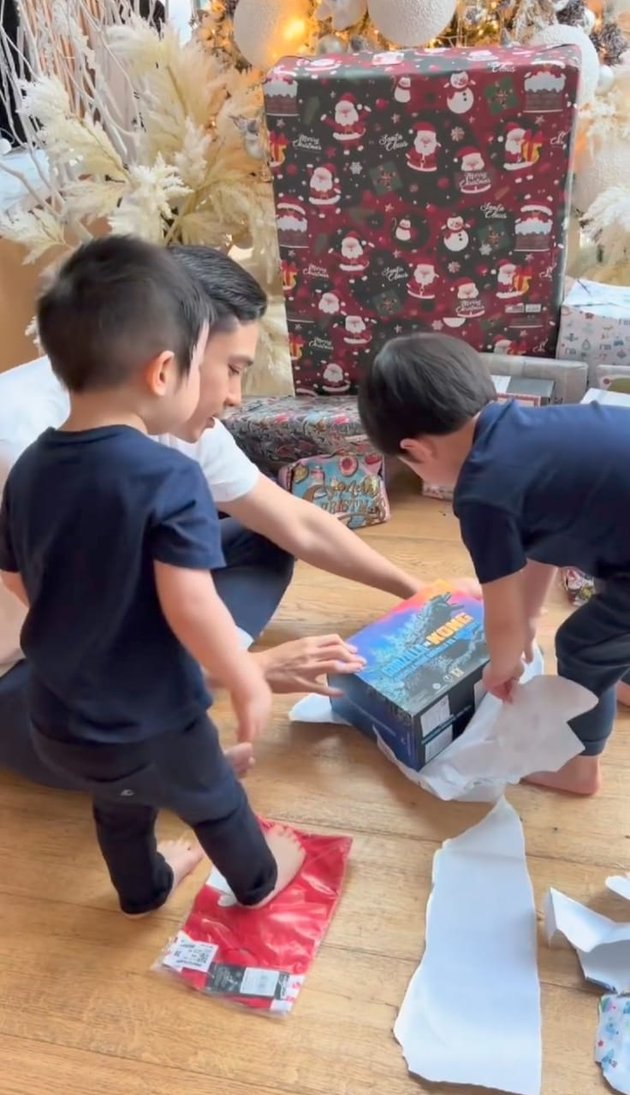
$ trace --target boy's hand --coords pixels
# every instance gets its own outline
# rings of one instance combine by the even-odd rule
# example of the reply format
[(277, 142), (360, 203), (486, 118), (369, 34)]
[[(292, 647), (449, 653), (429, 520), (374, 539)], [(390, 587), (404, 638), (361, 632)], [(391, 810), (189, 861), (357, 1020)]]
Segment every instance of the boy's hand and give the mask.
[(230, 692), (231, 703), (237, 718), (237, 739), (239, 743), (254, 741), (266, 727), (270, 719), (272, 707), (272, 693), (261, 670), (250, 655), (246, 655), (248, 665), (239, 682)]
[(524, 671), (524, 662), (520, 660), (514, 666), (504, 666), (496, 662), (490, 662), (486, 667), (483, 674), (483, 683), (487, 692), (504, 702), (511, 702), (512, 698), (514, 685), (519, 681)]

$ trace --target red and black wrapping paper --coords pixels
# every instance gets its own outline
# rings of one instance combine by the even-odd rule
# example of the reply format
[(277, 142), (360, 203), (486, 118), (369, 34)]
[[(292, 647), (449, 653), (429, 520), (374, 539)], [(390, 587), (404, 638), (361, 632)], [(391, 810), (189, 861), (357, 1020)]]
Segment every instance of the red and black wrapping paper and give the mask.
[(355, 390), (363, 361), (393, 335), (421, 328), (458, 335), (480, 350), (552, 357), (555, 349), (564, 266), (565, 232), (580, 58), (573, 46), (546, 49), (506, 48), (387, 52), (284, 60), (267, 76), (265, 97), (281, 259), (296, 393), (339, 394)]

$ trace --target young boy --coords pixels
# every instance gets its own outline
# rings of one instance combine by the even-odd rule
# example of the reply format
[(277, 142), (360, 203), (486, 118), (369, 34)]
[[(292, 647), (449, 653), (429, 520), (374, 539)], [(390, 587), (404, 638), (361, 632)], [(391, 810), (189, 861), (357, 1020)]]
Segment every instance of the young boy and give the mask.
[(523, 659), (530, 657), (538, 618), (557, 567), (571, 564), (602, 580), (601, 591), (566, 620), (555, 636), (559, 674), (585, 686), (599, 698), (596, 707), (571, 723), (585, 750), (557, 773), (534, 775), (530, 781), (579, 795), (597, 792), (600, 782), (600, 755), (612, 730), (616, 707), (615, 688), (630, 664), (630, 410), (597, 404), (526, 407), (513, 402), (498, 404), (490, 373), (479, 355), (463, 342), (442, 335), (416, 334), (391, 340), (371, 363), (359, 394), (359, 410), (367, 434), (382, 452), (399, 456), (423, 479), (454, 489), (454, 510), (482, 587), (490, 661), (484, 677), (489, 692), (506, 701), (523, 670)]
[(31, 666), (30, 704), (37, 748), (45, 761), (76, 779), (91, 794), (98, 841), (124, 913), (139, 916), (158, 908), (203, 856), (200, 847), (173, 841), (156, 849), (154, 827), (158, 809), (170, 809), (191, 827), (243, 906), (261, 906), (287, 885), (301, 867), (302, 852), (286, 831), (276, 828), (264, 835), (205, 712), (211, 701), (200, 666), (229, 690), (242, 746), (235, 762), (244, 767), (251, 742), (270, 716), (270, 691), (258, 666), (240, 647), (236, 627), (214, 588), (210, 571), (223, 565), (218, 517), (200, 466), (181, 453), (156, 443), (149, 435), (175, 431), (189, 420), (199, 400), (199, 368), (208, 334), (208, 305), (171, 254), (135, 239), (111, 237), (88, 244), (70, 258), (38, 305), (38, 331), (54, 371), (70, 392), (71, 414), (60, 430), (49, 429), (22, 455), (9, 476), (0, 511), (0, 566), (4, 583), (29, 606), (21, 643)]

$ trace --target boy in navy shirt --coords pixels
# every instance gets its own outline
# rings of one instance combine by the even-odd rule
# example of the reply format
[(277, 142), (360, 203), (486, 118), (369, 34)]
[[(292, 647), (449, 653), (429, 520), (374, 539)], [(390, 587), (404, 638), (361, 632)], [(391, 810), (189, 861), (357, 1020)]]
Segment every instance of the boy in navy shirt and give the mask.
[[(110, 237), (83, 246), (69, 259), (38, 305), (38, 332), (56, 374), (70, 390), (71, 415), (60, 430), (49, 429), (22, 455), (9, 476), (0, 511), (0, 569), (4, 583), (29, 606), (21, 643), (32, 668), (30, 702), (36, 747), (47, 764), (68, 774), (91, 793), (98, 841), (124, 913), (139, 916), (159, 907), (207, 852), (244, 906), (262, 906), (291, 881), (301, 866), (303, 853), (287, 831), (275, 827), (264, 835), (206, 712), (211, 700), (200, 665), (228, 689), (238, 722), (237, 765), (246, 766), (253, 739), (270, 715), (271, 693), (252, 657), (241, 650), (237, 629), (216, 592), (210, 571), (223, 565), (217, 513), (199, 465), (179, 452), (156, 443), (149, 435), (174, 431), (191, 417), (199, 399), (199, 365), (206, 346), (208, 305), (171, 254), (135, 239)], [(176, 841), (156, 848), (154, 825), (159, 808), (169, 808), (194, 829), (201, 846)]]
[(359, 411), (368, 436), (383, 453), (399, 456), (426, 481), (454, 488), (454, 510), (483, 591), (486, 635), (490, 658), (484, 679), (489, 692), (506, 701), (523, 671), (523, 660), (530, 658), (537, 620), (558, 566), (573, 565), (601, 580), (600, 592), (562, 624), (556, 635), (558, 673), (590, 689), (598, 698), (597, 706), (571, 723), (585, 750), (557, 773), (540, 773), (529, 778), (533, 782), (572, 793), (593, 794), (600, 785), (600, 756), (613, 727), (616, 705), (615, 688), (630, 666), (630, 409), (591, 404), (536, 407), (497, 403), (491, 376), (480, 355), (461, 341), (442, 335), (417, 334), (391, 340), (371, 363), (359, 394)]

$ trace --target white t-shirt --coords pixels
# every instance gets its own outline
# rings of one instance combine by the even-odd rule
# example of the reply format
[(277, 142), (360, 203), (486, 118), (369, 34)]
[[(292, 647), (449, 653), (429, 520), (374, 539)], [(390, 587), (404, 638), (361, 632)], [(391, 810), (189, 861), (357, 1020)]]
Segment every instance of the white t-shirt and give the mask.
[[(67, 393), (54, 375), (46, 358), (42, 358), (0, 374), (0, 498), (10, 470), (23, 451), (47, 428), (60, 426), (69, 413), (69, 401)], [(217, 421), (213, 427), (205, 431), (197, 442), (190, 444), (168, 435), (155, 439), (180, 451), (199, 461), (217, 506), (242, 498), (254, 488), (260, 472), (239, 447), (223, 424)], [(25, 615), (24, 606), (0, 584), (0, 677), (21, 658), (19, 636)]]

